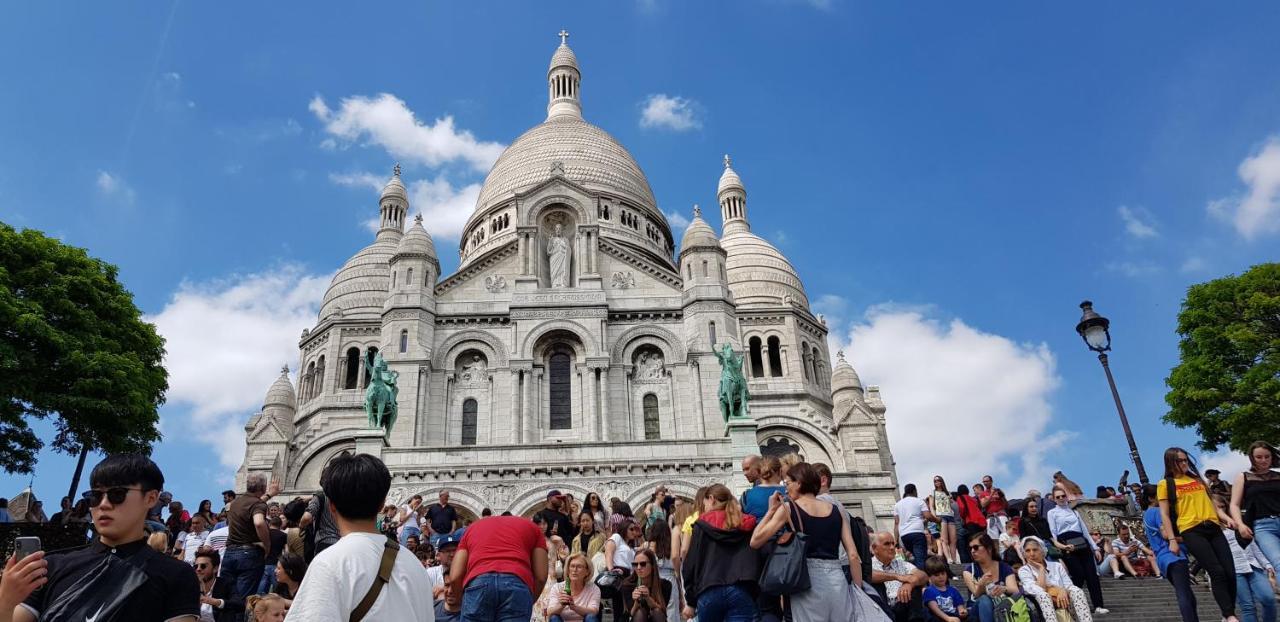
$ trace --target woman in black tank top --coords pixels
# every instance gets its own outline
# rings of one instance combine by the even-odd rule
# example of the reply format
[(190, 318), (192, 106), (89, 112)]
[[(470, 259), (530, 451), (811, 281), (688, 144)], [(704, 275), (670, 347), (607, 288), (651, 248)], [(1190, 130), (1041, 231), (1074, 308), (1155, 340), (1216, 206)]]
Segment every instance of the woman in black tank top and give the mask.
[(1244, 540), (1252, 539), (1256, 541), (1263, 554), (1273, 565), (1280, 566), (1280, 474), (1273, 470), (1280, 465), (1280, 454), (1275, 447), (1263, 441), (1257, 441), (1250, 446), (1248, 454), (1251, 464), (1251, 469), (1238, 475), (1232, 489), (1229, 511), (1236, 524), (1236, 534)]

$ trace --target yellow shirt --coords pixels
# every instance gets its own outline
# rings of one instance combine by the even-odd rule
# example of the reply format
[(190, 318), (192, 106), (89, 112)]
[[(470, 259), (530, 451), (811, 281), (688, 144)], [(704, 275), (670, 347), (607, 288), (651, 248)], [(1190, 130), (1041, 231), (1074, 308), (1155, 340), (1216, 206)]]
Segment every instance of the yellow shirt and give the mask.
[[(1203, 522), (1218, 522), (1218, 517), (1213, 504), (1203, 484), (1198, 480), (1188, 477), (1175, 477), (1174, 481), (1177, 489), (1177, 505), (1176, 510), (1178, 531), (1185, 531)], [(1161, 479), (1157, 484), (1157, 499), (1167, 501), (1169, 497), (1165, 480)]]
[(700, 515), (700, 513), (694, 513), (686, 519), (682, 526), (682, 532), (686, 535), (691, 535), (693, 530), (694, 523), (696, 522)]

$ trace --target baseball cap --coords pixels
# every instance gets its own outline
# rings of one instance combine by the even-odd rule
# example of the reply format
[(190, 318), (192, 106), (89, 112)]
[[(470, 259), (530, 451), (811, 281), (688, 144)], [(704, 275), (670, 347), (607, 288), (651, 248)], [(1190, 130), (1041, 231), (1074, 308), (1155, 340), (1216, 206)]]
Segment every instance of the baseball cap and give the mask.
[(436, 549), (437, 551), (445, 549), (447, 547), (456, 547), (459, 543), (460, 539), (453, 535), (449, 535), (439, 540)]

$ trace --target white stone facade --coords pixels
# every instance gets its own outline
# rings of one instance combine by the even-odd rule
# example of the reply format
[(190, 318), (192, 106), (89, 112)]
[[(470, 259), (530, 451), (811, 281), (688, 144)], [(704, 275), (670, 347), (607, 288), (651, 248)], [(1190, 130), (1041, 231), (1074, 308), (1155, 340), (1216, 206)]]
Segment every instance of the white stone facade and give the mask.
[[(246, 428), (248, 447), (240, 473), (269, 472), (294, 492), (315, 490), (326, 461), (346, 449), (379, 455), (393, 472), (392, 501), (449, 488), (454, 503), (473, 514), (484, 508), (525, 514), (539, 506), (550, 489), (620, 498), (636, 507), (661, 482), (683, 497), (712, 482), (744, 487), (739, 464), (746, 453), (797, 451), (808, 461), (829, 463), (835, 473), (833, 493), (872, 524), (888, 525), (897, 486), (879, 391), (864, 387), (842, 356), (832, 368), (825, 322), (811, 313), (799, 275), (782, 253), (749, 230), (745, 187), (727, 158), (717, 191), (724, 227), (719, 237), (696, 210), (679, 246), (638, 164), (611, 135), (583, 120), (577, 59), (563, 40), (548, 72), (548, 118), (516, 140), (494, 164), (461, 239), (459, 271), (442, 276), (433, 242), (420, 220), (408, 226), (409, 201), (397, 169), (380, 198), (382, 225), (372, 244), (356, 253), (334, 277), (315, 326), (302, 334), (297, 390), (283, 372)], [(389, 436), (368, 428), (364, 411), (364, 358), (380, 352), (398, 376), (398, 420)], [(710, 349), (725, 342), (743, 352), (751, 397), (748, 420), (726, 425), (718, 405), (719, 364)], [(557, 228), (566, 248), (564, 267), (554, 271), (547, 250)]]

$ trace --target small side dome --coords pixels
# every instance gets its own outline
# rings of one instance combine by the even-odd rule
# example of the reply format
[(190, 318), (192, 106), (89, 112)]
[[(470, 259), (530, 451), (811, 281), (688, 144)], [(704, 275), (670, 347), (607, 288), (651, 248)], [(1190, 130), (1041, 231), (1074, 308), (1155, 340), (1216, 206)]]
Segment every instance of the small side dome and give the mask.
[(401, 171), (399, 163), (394, 166), (394, 171), (393, 176), (384, 187), (381, 194), (381, 200), (385, 200), (388, 198), (397, 198), (407, 204), (408, 200), (407, 191), (401, 179)]
[(719, 195), (730, 189), (736, 189), (745, 193), (745, 189), (739, 176), (731, 167), (731, 159), (727, 153), (724, 157), (724, 162), (725, 168), (719, 181), (718, 185), (717, 194)]
[(693, 211), (693, 219), (682, 236), (681, 247), (682, 251), (686, 249), (708, 246), (719, 247), (719, 241), (714, 231), (702, 217), (700, 208), (695, 204)]
[(415, 216), (414, 223), (401, 239), (397, 247), (394, 257), (409, 256), (426, 256), (433, 259), (437, 258), (432, 238), (423, 226), (422, 215)]
[(287, 365), (282, 367), (280, 377), (274, 382), (268, 390), (264, 399), (263, 406), (264, 410), (273, 406), (281, 406), (293, 410), (296, 408), (296, 394), (292, 383), (289, 378), (289, 370)]
[(833, 396), (837, 395), (843, 391), (852, 390), (856, 391), (861, 394), (863, 391), (863, 386), (857, 373), (848, 362), (845, 357), (843, 351), (837, 352), (837, 362), (832, 373), (831, 384)]

